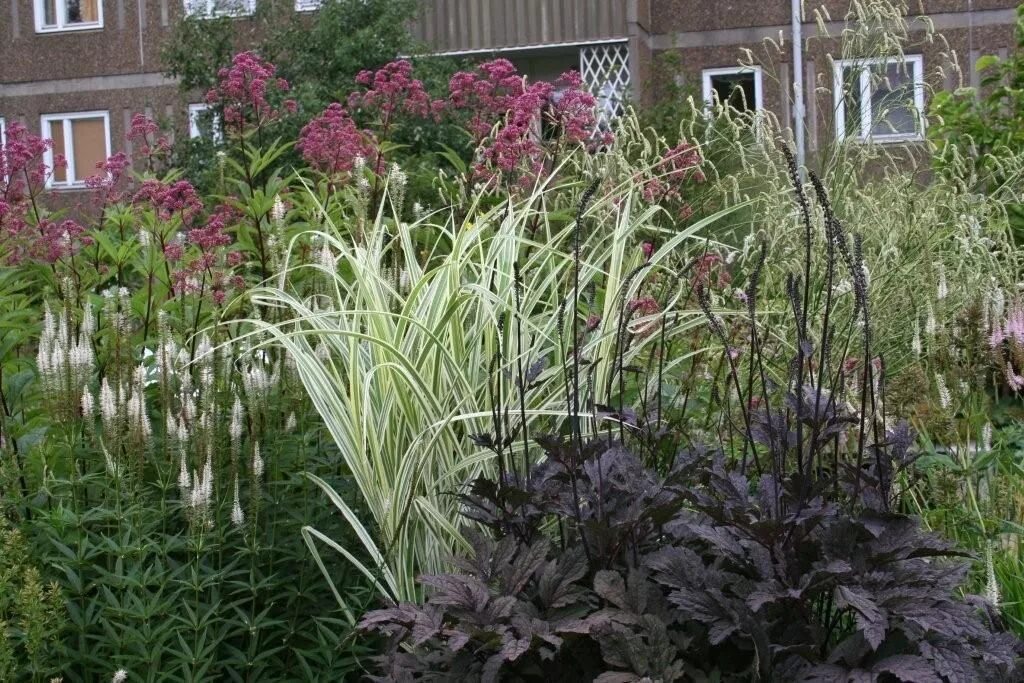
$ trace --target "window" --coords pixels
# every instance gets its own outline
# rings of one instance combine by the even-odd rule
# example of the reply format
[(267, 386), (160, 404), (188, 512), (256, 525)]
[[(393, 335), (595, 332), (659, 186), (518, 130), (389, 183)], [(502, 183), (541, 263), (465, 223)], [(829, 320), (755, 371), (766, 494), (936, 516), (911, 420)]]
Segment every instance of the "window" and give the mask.
[(878, 142), (916, 140), (921, 139), (924, 125), (924, 93), (922, 56), (918, 55), (895, 59), (844, 60), (836, 63), (834, 78), (834, 103), (836, 115), (836, 132), (839, 139), (851, 138), (863, 141), (871, 140)]
[(754, 112), (761, 111), (763, 107), (762, 71), (759, 66), (747, 67), (704, 69), (703, 74), (703, 98), (708, 107), (720, 103), (740, 112)]
[(66, 167), (54, 169), (48, 185), (56, 188), (82, 186), (88, 177), (98, 175), (97, 165), (107, 159), (111, 154), (110, 143), (109, 114), (103, 111), (64, 114), (55, 114), (41, 116), (42, 137), (53, 140), (52, 148), (46, 152), (45, 164), (52, 168), (55, 155), (62, 155), (66, 161)]
[(184, 0), (186, 14), (205, 16), (239, 16), (251, 14), (255, 11), (255, 0)]
[(209, 105), (201, 103), (188, 105), (189, 134), (191, 139), (205, 138), (217, 143), (221, 142), (222, 134), (219, 116)]
[(322, 0), (295, 0), (295, 10), (299, 12), (306, 11), (312, 11), (318, 9), (322, 5)]
[(103, 28), (103, 5), (102, 0), (35, 0), (35, 20), (37, 32), (52, 32)]

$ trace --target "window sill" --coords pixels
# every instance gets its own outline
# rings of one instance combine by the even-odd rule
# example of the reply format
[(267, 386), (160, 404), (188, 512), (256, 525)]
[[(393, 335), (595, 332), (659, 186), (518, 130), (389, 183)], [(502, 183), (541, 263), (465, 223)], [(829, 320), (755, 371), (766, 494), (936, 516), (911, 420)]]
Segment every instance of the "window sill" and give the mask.
[(104, 26), (102, 22), (63, 27), (36, 27), (36, 34), (56, 34), (71, 33), (93, 31), (99, 31), (103, 30)]
[(915, 135), (897, 136), (877, 136), (865, 138), (863, 137), (852, 137), (840, 138), (840, 141), (864, 145), (872, 144), (877, 145), (892, 145), (924, 142), (926, 139), (924, 135), (913, 134)]
[(52, 184), (45, 187), (46, 190), (57, 193), (74, 192), (87, 191), (92, 189), (83, 181), (79, 182), (58, 184)]

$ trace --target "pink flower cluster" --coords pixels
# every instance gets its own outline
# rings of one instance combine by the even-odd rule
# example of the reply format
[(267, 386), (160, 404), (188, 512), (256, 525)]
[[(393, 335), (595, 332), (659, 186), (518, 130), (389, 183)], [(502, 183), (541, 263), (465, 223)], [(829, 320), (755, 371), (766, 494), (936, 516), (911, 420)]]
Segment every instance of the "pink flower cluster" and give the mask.
[(524, 77), (518, 73), (513, 64), (505, 59), (497, 59), (478, 65), (474, 71), (454, 73), (449, 82), (449, 99), (453, 108), (470, 112), (468, 129), (478, 143), (488, 137), (497, 121), (503, 119), (514, 106), (515, 100), (526, 91), (526, 83)]
[(371, 158), (375, 148), (370, 132), (359, 130), (355, 123), (339, 103), (332, 103), (326, 110), (303, 127), (296, 147), (301, 153), (305, 161), (313, 168), (333, 176), (351, 171), (356, 157)]
[[(41, 192), (51, 171), (43, 161), (45, 153), (52, 147), (52, 142), (32, 134), (16, 120), (7, 126), (4, 144), (0, 149), (0, 264), (13, 265), (28, 260), (35, 260), (52, 263), (75, 252), (87, 239), (81, 226), (73, 221), (53, 222), (38, 215), (34, 210), (36, 196)], [(55, 167), (63, 167), (65, 161), (58, 154), (54, 160)]]
[(143, 114), (137, 113), (132, 116), (129, 130), (125, 136), (128, 141), (133, 144), (135, 151), (142, 156), (150, 159), (166, 157), (171, 152), (170, 142), (157, 123)]
[[(276, 77), (276, 67), (260, 58), (256, 53), (249, 51), (236, 54), (230, 67), (221, 69), (218, 73), (219, 82), (217, 87), (207, 92), (206, 103), (222, 106), (225, 124), (236, 126), (242, 132), (248, 123), (258, 127), (276, 119), (282, 114), (270, 101), (272, 93), (285, 93), (291, 88), (285, 79)], [(292, 100), (285, 100), (281, 105), (284, 110), (291, 112), (296, 111), (296, 103)]]
[(994, 324), (989, 340), (998, 362), (1003, 366), (1005, 377), (1008, 385), (1012, 391), (1018, 392), (1024, 389), (1024, 377), (1015, 370), (1014, 365), (1024, 368), (1024, 306), (1015, 303), (1010, 309), (1005, 319), (1000, 323)]
[(103, 161), (96, 163), (96, 169), (101, 172), (85, 179), (86, 186), (96, 191), (93, 196), (95, 202), (100, 205), (118, 202), (123, 198), (122, 183), (126, 177), (126, 173), (131, 164), (129, 157), (123, 152), (118, 152)]
[(170, 221), (173, 217), (178, 216), (185, 227), (191, 226), (194, 220), (203, 210), (203, 204), (201, 199), (192, 184), (184, 180), (168, 183), (155, 179), (148, 179), (143, 181), (136, 193), (133, 200), (136, 204), (147, 203), (156, 210), (158, 218), (162, 221)]
[(452, 109), (469, 114), (468, 128), (479, 148), (479, 155), (474, 170), (477, 177), (485, 181), (506, 180), (511, 185), (530, 186), (543, 171), (545, 164), (554, 154), (546, 144), (545, 128), (556, 145), (609, 144), (612, 136), (605, 134), (595, 141), (597, 126), (595, 97), (583, 89), (580, 75), (574, 71), (563, 74), (557, 83), (528, 83), (508, 60), (498, 59), (479, 65), (474, 71), (454, 73), (448, 84)]
[(688, 182), (699, 183), (705, 182), (706, 178), (701, 168), (703, 161), (699, 148), (684, 141), (663, 154), (659, 161), (650, 170), (650, 176), (642, 180), (642, 195), (645, 201), (652, 203), (669, 202), (679, 203), (678, 217), (683, 220), (689, 219), (693, 212), (692, 207), (684, 201), (681, 190)]
[[(191, 228), (187, 233), (187, 243), (195, 248), (187, 262), (174, 273), (175, 288), (178, 293), (208, 296), (217, 306), (224, 302), (230, 289), (245, 289), (244, 279), (233, 270), (244, 261), (242, 253), (223, 249), (234, 242), (227, 229), (240, 218), (238, 214), (232, 207), (223, 205), (218, 207), (207, 217), (203, 226)], [(181, 261), (184, 255), (185, 245), (178, 239), (165, 246), (165, 255), (169, 261)]]
[(999, 347), (1008, 341), (1012, 343), (1024, 346), (1024, 307), (1015, 304), (1009, 311), (1005, 319), (1002, 323), (994, 325), (989, 340), (991, 347), (995, 349)]
[(412, 77), (412, 64), (407, 60), (399, 60), (388, 63), (377, 71), (364, 70), (357, 75), (356, 82), (367, 90), (352, 92), (348, 98), (349, 109), (378, 112), (381, 125), (385, 125), (399, 112), (420, 118), (437, 117), (444, 108), (443, 100), (431, 100), (421, 81)]
[[(714, 286), (721, 289), (729, 286), (733, 279), (722, 257), (716, 253), (707, 253), (697, 259), (693, 265), (694, 269), (692, 279), (694, 286), (700, 285), (706, 287)], [(716, 277), (712, 286), (712, 276)]]

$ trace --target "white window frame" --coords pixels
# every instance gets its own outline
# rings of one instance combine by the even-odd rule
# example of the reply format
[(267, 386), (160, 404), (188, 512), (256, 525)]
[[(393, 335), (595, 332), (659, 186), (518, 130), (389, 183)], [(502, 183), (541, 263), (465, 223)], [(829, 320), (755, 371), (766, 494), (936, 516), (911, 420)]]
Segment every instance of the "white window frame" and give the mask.
[[(74, 171), (74, 147), (71, 125), (63, 126), (65, 158), (67, 162), (65, 173), (68, 180), (62, 181), (55, 181), (52, 173), (54, 158), (53, 147), (48, 147), (44, 154), (44, 162), (51, 171), (46, 182), (46, 187), (54, 189), (75, 189), (85, 187), (85, 178), (72, 178)], [(81, 119), (89, 119), (102, 118), (104, 122), (105, 148), (105, 160), (111, 156), (111, 140), (109, 112), (104, 110), (51, 114), (45, 114), (40, 117), (42, 138), (47, 139), (52, 139), (52, 122), (57, 121), (68, 122)]]
[(226, 16), (241, 17), (254, 15), (256, 0), (237, 0), (241, 7), (237, 9), (217, 9), (217, 5), (226, 0), (183, 0), (184, 8), (186, 15), (204, 17), (217, 17)]
[[(202, 131), (199, 127), (198, 122), (198, 117), (204, 113), (211, 110), (211, 106), (204, 103), (193, 103), (188, 105), (188, 113), (189, 135), (190, 139), (197, 139), (203, 137)], [(211, 129), (212, 141), (218, 144), (222, 142), (222, 134), (219, 115), (214, 114), (211, 120)]]
[(322, 5), (323, 0), (295, 0), (295, 12), (309, 12), (318, 10)]
[(716, 94), (712, 85), (712, 79), (716, 76), (727, 76), (753, 74), (754, 78), (754, 100), (752, 113), (758, 114), (764, 110), (763, 81), (763, 69), (759, 66), (753, 65), (751, 66), (742, 66), (711, 68), (702, 70), (702, 96), (708, 110), (712, 109), (716, 104)]
[[(917, 54), (898, 57), (842, 60), (835, 60), (833, 78), (833, 99), (837, 140), (851, 139), (858, 142), (891, 143), (920, 141), (924, 139), (926, 121), (925, 116), (925, 93), (923, 55)], [(873, 85), (872, 80), (871, 67), (880, 66), (886, 67), (895, 61), (911, 67), (914, 94), (913, 103), (918, 115), (917, 130), (913, 133), (871, 133), (874, 124), (871, 97)], [(855, 134), (848, 134), (846, 128), (846, 106), (843, 73), (848, 68), (859, 68), (860, 104), (860, 132)]]
[(57, 25), (53, 26), (47, 26), (43, 23), (45, 15), (44, 4), (45, 0), (33, 0), (35, 28), (37, 33), (51, 33), (102, 29), (104, 25), (103, 0), (97, 0), (97, 21), (86, 23), (69, 23), (65, 21), (67, 13), (66, 4), (67, 0), (56, 0)]

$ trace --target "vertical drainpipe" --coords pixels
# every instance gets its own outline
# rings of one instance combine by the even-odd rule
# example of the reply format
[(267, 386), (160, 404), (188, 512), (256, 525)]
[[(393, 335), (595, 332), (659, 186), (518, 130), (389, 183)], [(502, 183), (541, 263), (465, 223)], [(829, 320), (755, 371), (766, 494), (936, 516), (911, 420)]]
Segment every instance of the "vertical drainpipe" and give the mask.
[(805, 139), (805, 112), (803, 56), (802, 21), (802, 0), (791, 0), (792, 42), (791, 40), (794, 103), (793, 111), (794, 121), (794, 135), (796, 147), (796, 158), (798, 166), (802, 169), (805, 165), (806, 158)]
[(145, 63), (143, 34), (144, 22), (144, 5), (147, 0), (137, 0), (138, 35), (138, 40), (140, 63), (140, 67), (144, 67)]

